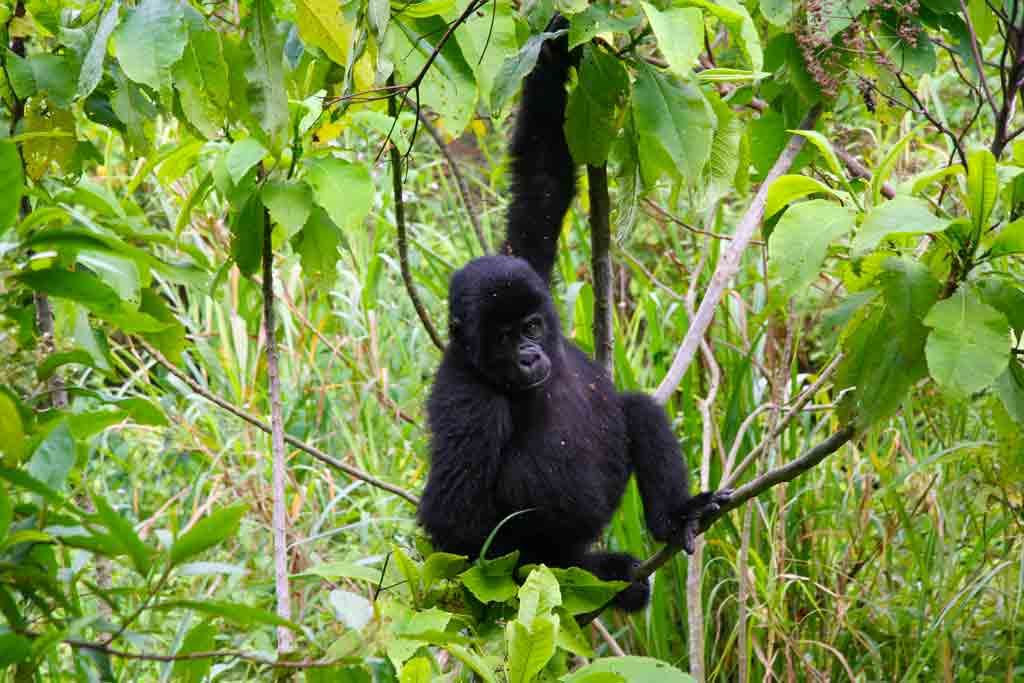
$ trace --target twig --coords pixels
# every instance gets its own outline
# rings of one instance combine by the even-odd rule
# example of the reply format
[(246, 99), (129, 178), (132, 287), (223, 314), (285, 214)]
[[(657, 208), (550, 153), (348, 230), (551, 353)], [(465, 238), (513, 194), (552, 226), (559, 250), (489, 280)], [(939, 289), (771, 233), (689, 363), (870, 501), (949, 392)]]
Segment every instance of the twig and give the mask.
[[(734, 491), (729, 501), (723, 505), (718, 512), (705, 518), (702, 523), (700, 533), (703, 533), (729, 512), (739, 507), (744, 503), (782, 482), (791, 481), (801, 474), (812, 468), (853, 438), (857, 431), (851, 426), (846, 426), (789, 463), (758, 477)], [(634, 574), (634, 581), (642, 581), (647, 579), (682, 549), (679, 545), (667, 544), (638, 567)], [(606, 605), (594, 611), (577, 617), (577, 621), (582, 625), (589, 623), (605, 609)]]
[(73, 648), (100, 652), (109, 656), (129, 660), (163, 662), (192, 661), (207, 659), (216, 659), (233, 658), (253, 662), (267, 667), (283, 669), (308, 669), (332, 666), (337, 663), (338, 659), (302, 660), (269, 660), (265, 654), (228, 650), (219, 650), (194, 652), (172, 655), (149, 653), (134, 653), (115, 649), (103, 643), (76, 639), (64, 639), (63, 643)]
[(625, 656), (626, 653), (603, 624), (600, 619), (595, 618), (593, 625), (595, 629), (604, 641), (614, 656)]
[[(272, 229), (273, 225), (268, 208), (263, 209), (263, 271), (262, 276), (263, 314), (263, 330), (266, 349), (267, 379), (271, 418), (272, 490), (272, 522), (273, 556), (275, 576), (276, 614), (286, 621), (291, 621), (291, 609), (287, 552), (286, 461), (278, 354), (274, 308)], [(285, 654), (293, 650), (293, 635), (287, 627), (279, 626), (277, 630), (279, 655)]]
[(613, 310), (613, 287), (612, 266), (610, 253), (611, 241), (611, 231), (609, 219), (610, 207), (607, 179), (607, 167), (603, 164), (599, 166), (587, 165), (590, 212), (589, 218), (591, 233), (591, 262), (594, 292), (593, 331), (595, 358), (598, 364), (604, 368), (610, 378), (613, 374), (614, 341)]
[(418, 116), (423, 127), (434, 141), (445, 160), (448, 168), (453, 178), (467, 214), (468, 218), (482, 248), (485, 253), (489, 252), (490, 248), (484, 233), (467, 184), (455, 160), (447, 146), (440, 132), (429, 120), (421, 108), (418, 112)]
[[(659, 403), (664, 404), (679, 385), (694, 357), (700, 342), (709, 327), (716, 309), (728, 284), (738, 271), (743, 254), (760, 223), (764, 213), (768, 189), (772, 182), (787, 171), (804, 145), (804, 137), (794, 134), (761, 184), (751, 204), (737, 226), (732, 241), (719, 261), (709, 286), (668, 372), (653, 396)], [(813, 129), (822, 109), (820, 105), (814, 105), (799, 125), (799, 129)]]
[[(271, 433), (271, 426), (258, 417), (237, 407), (203, 387), (177, 367), (159, 351), (143, 339), (135, 338), (157, 362), (189, 387), (195, 393), (230, 413), (267, 433)], [(285, 442), (326, 464), (345, 473), (352, 478), (362, 481), (372, 486), (392, 493), (415, 505), (419, 504), (418, 497), (399, 487), (381, 480), (359, 469), (349, 465), (286, 433), (284, 437)]]
[(980, 50), (977, 33), (972, 21), (969, 10), (964, 0), (959, 0), (960, 7), (967, 27), (972, 53), (975, 59), (978, 71), (980, 84), (985, 95), (987, 101), (992, 110), (994, 116), (998, 117), (999, 111), (986, 80), (984, 71), (985, 63)]
[[(862, 163), (846, 150), (839, 146), (833, 144), (832, 147), (838, 157), (847, 167), (854, 176), (869, 181), (871, 180), (873, 174)], [(895, 189), (887, 182), (883, 182), (881, 190), (881, 194), (888, 199), (892, 199), (896, 196)]]
[[(445, 344), (441, 338), (417, 292), (409, 266), (408, 249), (408, 241), (402, 192), (401, 154), (396, 145), (390, 143), (390, 157), (392, 169), (392, 180), (400, 266), (401, 274), (409, 297), (417, 313), (431, 340), (437, 348), (443, 352), (445, 348)], [(394, 99), (390, 99), (388, 103), (389, 114), (397, 120), (397, 106)]]
[[(647, 208), (649, 213), (653, 211), (660, 217), (682, 227), (688, 231), (696, 234), (708, 236), (718, 240), (731, 241), (735, 239), (735, 236), (712, 232), (693, 226), (674, 215), (658, 205), (652, 199), (644, 199), (643, 204)], [(750, 243), (756, 245), (763, 246), (764, 242), (757, 240), (751, 240)]]

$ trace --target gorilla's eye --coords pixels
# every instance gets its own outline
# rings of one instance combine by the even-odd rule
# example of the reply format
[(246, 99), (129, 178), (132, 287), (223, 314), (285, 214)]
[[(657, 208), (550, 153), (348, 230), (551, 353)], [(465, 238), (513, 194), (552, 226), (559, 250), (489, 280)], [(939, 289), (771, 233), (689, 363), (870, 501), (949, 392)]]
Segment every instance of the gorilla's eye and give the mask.
[(533, 317), (525, 322), (523, 329), (523, 334), (530, 339), (534, 340), (538, 340), (541, 338), (543, 330), (540, 318), (538, 317)]

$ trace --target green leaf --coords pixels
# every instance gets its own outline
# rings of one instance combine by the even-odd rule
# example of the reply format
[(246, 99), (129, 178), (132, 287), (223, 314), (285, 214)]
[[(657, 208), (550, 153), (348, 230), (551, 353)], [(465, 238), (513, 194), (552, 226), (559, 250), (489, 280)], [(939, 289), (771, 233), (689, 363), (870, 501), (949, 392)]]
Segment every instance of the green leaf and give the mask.
[(6, 486), (0, 486), (0, 546), (5, 546), (4, 542), (13, 520), (13, 505), (12, 498)]
[(916, 261), (907, 258), (887, 257), (882, 265), (882, 271), (878, 276), (889, 311), (896, 321), (908, 324), (914, 321), (921, 322), (938, 299), (942, 286), (926, 266)]
[(351, 230), (359, 226), (368, 214), (372, 206), (374, 188), (367, 165), (351, 163), (337, 158), (316, 159), (309, 164), (308, 180), (312, 188), (315, 201), (326, 210), (331, 219), (343, 231)]
[(792, 18), (794, 12), (795, 6), (792, 0), (759, 0), (759, 7), (762, 15), (768, 22), (777, 27), (783, 27), (787, 25)]
[(342, 578), (363, 580), (376, 585), (382, 580), (381, 569), (357, 564), (351, 562), (337, 561), (318, 564), (308, 569), (304, 572), (333, 581)]
[(518, 89), (521, 82), (533, 69), (536, 64), (541, 48), (546, 40), (562, 35), (564, 31), (546, 32), (531, 36), (519, 51), (505, 60), (502, 64), (494, 80), (491, 96), (490, 106), (492, 113), (500, 112), (506, 103)]
[(176, 565), (208, 549), (221, 543), (237, 534), (241, 520), (246, 511), (246, 505), (236, 505), (215, 511), (195, 524), (192, 528), (176, 540), (170, 550), (170, 561), (172, 565)]
[(987, 149), (981, 149), (968, 156), (967, 191), (966, 203), (976, 231), (984, 230), (995, 203), (998, 192), (998, 181), (995, 156)]
[(128, 304), (132, 308), (137, 308), (141, 302), (141, 288), (143, 279), (135, 260), (126, 258), (107, 248), (101, 249), (79, 249), (76, 258), (77, 262), (90, 270), (115, 291), (120, 301)]
[(699, 179), (710, 154), (713, 133), (716, 123), (712, 109), (700, 89), (690, 84), (676, 85), (642, 62), (636, 80), (633, 101), (633, 114), (637, 133), (642, 175), (646, 185), (653, 186), (660, 176), (667, 173), (674, 179), (692, 181)]
[(449, 643), (443, 646), (443, 647), (483, 679), (484, 683), (498, 683), (498, 680), (494, 673), (493, 669), (483, 657), (464, 646), (454, 643)]
[(145, 545), (136, 533), (132, 525), (115, 511), (100, 494), (93, 494), (92, 499), (96, 509), (97, 517), (111, 535), (124, 549), (124, 553), (128, 555), (138, 573), (144, 577), (149, 574), (152, 565), (151, 558), (154, 550)]
[(255, 118), (255, 128), (249, 132), (259, 135), (266, 140), (273, 150), (281, 149), (286, 139), (289, 119), (288, 101), (285, 85), (283, 62), (284, 58), (283, 39), (277, 29), (271, 0), (255, 0), (252, 5), (252, 12), (242, 57), (245, 68), (247, 105), (249, 113)]
[(737, 0), (717, 0), (713, 3), (709, 0), (682, 0), (676, 4), (701, 7), (722, 21), (735, 39), (753, 71), (760, 72), (763, 67), (763, 52), (756, 27), (746, 8)]
[(670, 70), (684, 78), (689, 78), (692, 73), (694, 63), (704, 48), (704, 33), (705, 29), (702, 10), (695, 8), (672, 8), (662, 11), (647, 2), (640, 2), (657, 40), (658, 46), (668, 63)]
[(221, 35), (216, 31), (192, 29), (189, 33), (189, 39), (182, 57), (172, 68), (174, 83), (179, 95), (182, 110), (189, 123), (208, 139), (214, 139), (219, 135), (230, 107), (230, 75)]
[(469, 566), (469, 562), (466, 556), (437, 552), (427, 556), (422, 568), (422, 579), (425, 589), (430, 590), (438, 581), (454, 579)]
[(1012, 328), (1016, 330), (1018, 335), (1024, 335), (1024, 291), (1011, 281), (991, 276), (983, 279), (976, 283), (978, 291), (984, 302), (1002, 312), (1007, 318)]
[(82, 61), (77, 88), (77, 96), (81, 99), (88, 97), (94, 90), (101, 80), (103, 73), (103, 66), (107, 51), (107, 46), (109, 39), (117, 24), (121, 5), (120, 0), (112, 0), (99, 22), (96, 32)]
[(23, 421), (15, 398), (4, 390), (0, 394), (0, 463), (10, 466), (16, 466), (20, 464), (25, 454), (26, 448), (26, 438)]
[(853, 229), (855, 216), (851, 210), (828, 200), (809, 200), (792, 206), (785, 212), (769, 238), (769, 264), (774, 275), (782, 280), (783, 292), (791, 294), (805, 287), (817, 277), (830, 244)]
[(331, 60), (342, 67), (347, 67), (349, 60), (349, 53), (353, 40), (353, 25), (345, 20), (341, 5), (334, 0), (295, 0), (296, 24), (303, 42), (321, 49)]
[[(215, 647), (217, 630), (211, 623), (205, 621), (198, 624), (187, 633), (176, 653), (179, 657), (193, 653), (214, 651)], [(202, 683), (211, 669), (213, 658), (203, 658), (201, 659), (181, 659), (175, 662), (173, 669), (174, 680), (181, 683)]]
[(357, 593), (339, 589), (334, 589), (328, 595), (328, 601), (334, 612), (335, 617), (349, 629), (362, 630), (372, 619), (374, 615), (373, 604), (365, 597)]
[(596, 673), (608, 673), (617, 674), (630, 683), (696, 683), (692, 677), (667, 663), (655, 658), (635, 656), (622, 656), (605, 658), (594, 661), (561, 678), (564, 683), (602, 682), (612, 680), (603, 678), (589, 678)]
[(554, 654), (559, 622), (556, 616), (549, 614), (534, 618), (529, 626), (518, 620), (514, 620), (507, 625), (506, 634), (508, 649), (508, 679), (510, 683), (529, 683), (541, 672)]
[(336, 264), (340, 256), (339, 249), (343, 236), (340, 230), (323, 209), (315, 206), (305, 225), (293, 240), (293, 248), (300, 255), (303, 272), (307, 278), (325, 283), (333, 282), (336, 275)]
[(613, 15), (610, 5), (605, 2), (596, 2), (589, 5), (586, 10), (570, 17), (569, 44), (569, 49), (590, 41), (600, 33), (626, 33), (640, 25), (642, 19), (638, 16), (622, 18)]
[(563, 610), (572, 615), (587, 613), (603, 607), (622, 590), (628, 586), (628, 582), (620, 581), (603, 581), (585, 570), (575, 567), (563, 569), (554, 568), (550, 570), (559, 583)]
[(615, 114), (617, 107), (628, 91), (629, 82), (627, 73), (619, 60), (601, 50), (588, 45), (584, 47), (583, 54), (579, 69), (579, 82), (569, 97), (566, 108), (565, 130), (571, 154), (576, 164), (588, 164), (599, 166), (605, 162), (618, 132), (618, 126)]
[(520, 47), (516, 31), (516, 20), (519, 16), (518, 11), (511, 3), (497, 3), (489, 6), (486, 12), (473, 14), (459, 28), (459, 43), (464, 53), (465, 58), (473, 68), (479, 90), (480, 100), (487, 108), (491, 104), (496, 78), (502, 64), (517, 53)]
[(0, 234), (5, 231), (18, 219), (21, 203), (21, 199), (24, 193), (24, 173), (21, 160), (16, 145), (8, 140), (0, 140), (0, 187), (6, 188), (0, 195)]
[(801, 175), (781, 175), (769, 186), (766, 207), (764, 217), (769, 218), (779, 212), (788, 204), (793, 201), (807, 196), (811, 194), (825, 194), (838, 199), (838, 194), (831, 188), (817, 179)]
[(273, 220), (284, 228), (286, 235), (289, 239), (302, 229), (310, 215), (313, 203), (312, 194), (309, 186), (303, 182), (279, 181), (269, 181), (262, 188), (262, 201), (269, 210)]
[(28, 462), (26, 470), (29, 475), (43, 484), (51, 490), (58, 491), (62, 488), (75, 462), (76, 454), (75, 443), (68, 424), (66, 420), (61, 420), (52, 428), (36, 448)]
[(194, 610), (209, 615), (223, 618), (238, 626), (249, 627), (258, 624), (273, 626), (283, 626), (295, 631), (301, 631), (300, 627), (294, 623), (284, 619), (272, 612), (264, 609), (234, 603), (214, 601), (184, 600), (171, 600), (153, 605), (151, 609), (160, 611), (178, 609)]
[(835, 152), (829, 140), (822, 134), (816, 131), (810, 130), (789, 130), (788, 132), (800, 135), (804, 137), (814, 145), (825, 160), (829, 168), (836, 177), (840, 179), (844, 186), (852, 193), (852, 188), (851, 188), (843, 166)]
[(910, 192), (913, 194), (921, 194), (931, 184), (949, 176), (954, 175), (964, 174), (965, 170), (962, 164), (955, 164), (950, 166), (922, 172), (913, 178)]
[(950, 298), (936, 304), (924, 319), (924, 324), (933, 329), (928, 338), (926, 351), (929, 371), (938, 384), (955, 397), (964, 398), (991, 385), (1006, 370), (1009, 345), (1009, 325), (1005, 315), (980, 300), (972, 287), (964, 283)]
[(1018, 361), (1011, 360), (1008, 367), (998, 379), (996, 383), (996, 391), (1007, 412), (1018, 425), (1024, 427), (1024, 369)]
[(708, 201), (736, 192), (736, 176), (741, 163), (740, 152), (745, 126), (729, 105), (713, 90), (707, 96), (716, 117), (717, 123), (712, 140), (708, 162), (705, 168), (705, 184)]
[(6, 633), (0, 633), (0, 671), (3, 671), (7, 668), (17, 663), (28, 659), (32, 653), (32, 641), (15, 633), (8, 632)]
[(423, 657), (416, 657), (406, 662), (402, 668), (399, 678), (399, 683), (431, 683), (432, 679), (432, 669), (429, 658)]
[(76, 85), (73, 66), (65, 56), (52, 54), (40, 53), (30, 56), (29, 61), (38, 90), (48, 95), (50, 100), (60, 108), (69, 108), (75, 95)]
[(462, 582), (480, 602), (504, 602), (514, 597), (517, 593), (518, 588), (514, 579), (514, 571), (520, 554), (516, 551), (502, 557), (491, 560), (479, 560), (477, 564), (459, 575)]
[(256, 139), (251, 137), (234, 142), (228, 150), (225, 157), (226, 168), (233, 183), (238, 185), (250, 170), (264, 158), (268, 151)]
[(543, 565), (534, 568), (518, 591), (519, 603), (518, 620), (529, 627), (537, 617), (550, 615), (554, 609), (562, 604), (562, 600), (558, 582), (550, 569)]
[(264, 208), (259, 193), (253, 193), (246, 202), (241, 211), (236, 213), (231, 223), (232, 240), (231, 245), (231, 254), (243, 275), (250, 276), (259, 269), (262, 261), (262, 256), (264, 236)]
[(582, 629), (572, 614), (567, 613), (564, 609), (557, 612), (560, 623), (556, 641), (558, 647), (580, 657), (592, 658), (594, 654), (589, 642), (588, 636), (584, 634)]
[(182, 57), (187, 41), (187, 31), (183, 4), (174, 0), (143, 0), (129, 14), (113, 34), (114, 53), (120, 66), (131, 80), (148, 86), (158, 92), (166, 91), (171, 85), (171, 67)]
[(875, 207), (869, 211), (852, 242), (851, 253), (854, 258), (860, 258), (873, 249), (888, 235), (906, 235), (941, 232), (948, 228), (951, 222), (947, 219), (942, 219), (935, 216), (929, 203), (921, 199), (898, 194), (896, 197)]
[(968, 12), (980, 46), (983, 47), (995, 32), (998, 21), (996, 16), (985, 0), (967, 0)]
[(1024, 253), (1024, 217), (1002, 227), (993, 242), (988, 255), (991, 257), (997, 257), (1015, 254)]

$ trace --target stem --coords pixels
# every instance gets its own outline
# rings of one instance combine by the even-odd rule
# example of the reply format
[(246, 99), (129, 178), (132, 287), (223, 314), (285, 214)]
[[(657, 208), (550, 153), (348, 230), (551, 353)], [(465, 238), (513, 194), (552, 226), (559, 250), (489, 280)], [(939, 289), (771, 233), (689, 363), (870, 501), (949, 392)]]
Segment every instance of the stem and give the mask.
[(614, 327), (613, 322), (613, 287), (612, 266), (610, 252), (611, 243), (610, 212), (606, 164), (598, 166), (587, 165), (590, 208), (591, 248), (591, 263), (593, 275), (594, 298), (593, 325), (594, 350), (597, 363), (603, 367), (609, 376), (613, 376)]
[[(273, 551), (277, 613), (282, 619), (291, 620), (290, 594), (287, 549), (286, 475), (286, 458), (282, 411), (280, 379), (274, 310), (272, 223), (268, 208), (263, 209), (263, 276), (262, 280), (263, 308), (263, 328), (266, 347), (267, 372), (271, 418), (272, 486), (273, 501), (272, 520)], [(280, 625), (277, 629), (278, 641), (278, 653), (283, 655), (293, 650), (293, 633), (286, 627)]]
[[(795, 134), (791, 138), (760, 186), (751, 204), (737, 226), (734, 237), (717, 265), (714, 275), (668, 372), (653, 396), (660, 404), (665, 404), (679, 385), (695, 355), (700, 343), (712, 321), (714, 314), (728, 284), (738, 271), (743, 254), (760, 223), (764, 213), (768, 189), (772, 182), (787, 171), (804, 145), (803, 137)], [(814, 105), (799, 125), (799, 129), (813, 129), (822, 109), (820, 105)]]

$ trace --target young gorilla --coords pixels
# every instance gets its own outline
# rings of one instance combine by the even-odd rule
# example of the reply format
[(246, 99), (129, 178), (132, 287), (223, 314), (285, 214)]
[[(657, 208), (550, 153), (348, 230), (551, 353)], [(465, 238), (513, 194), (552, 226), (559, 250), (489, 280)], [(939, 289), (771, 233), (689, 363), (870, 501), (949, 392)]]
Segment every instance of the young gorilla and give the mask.
[[(678, 541), (691, 553), (701, 518), (718, 510), (728, 493), (703, 493), (690, 498), (686, 466), (664, 411), (646, 394), (618, 393), (604, 371), (564, 337), (548, 290), (561, 224), (575, 193), (575, 171), (563, 130), (566, 99), (565, 83), (571, 59), (565, 35), (545, 43), (535, 70), (526, 78), (512, 145), (513, 198), (508, 215), (507, 255), (484, 256), (471, 261), (452, 277), (449, 294), (450, 342), (438, 368), (427, 406), (431, 438), (431, 469), (419, 509), (419, 521), (440, 550), (476, 557), (492, 530), (511, 513), (528, 509), (502, 526), (488, 552), (492, 558), (519, 549), (521, 562), (583, 567), (601, 578), (631, 581), (636, 559), (625, 553), (596, 552), (590, 549), (616, 510), (630, 475), (636, 473), (649, 530), (658, 541)], [(648, 598), (647, 582), (636, 581), (615, 600), (626, 610), (642, 609)]]

